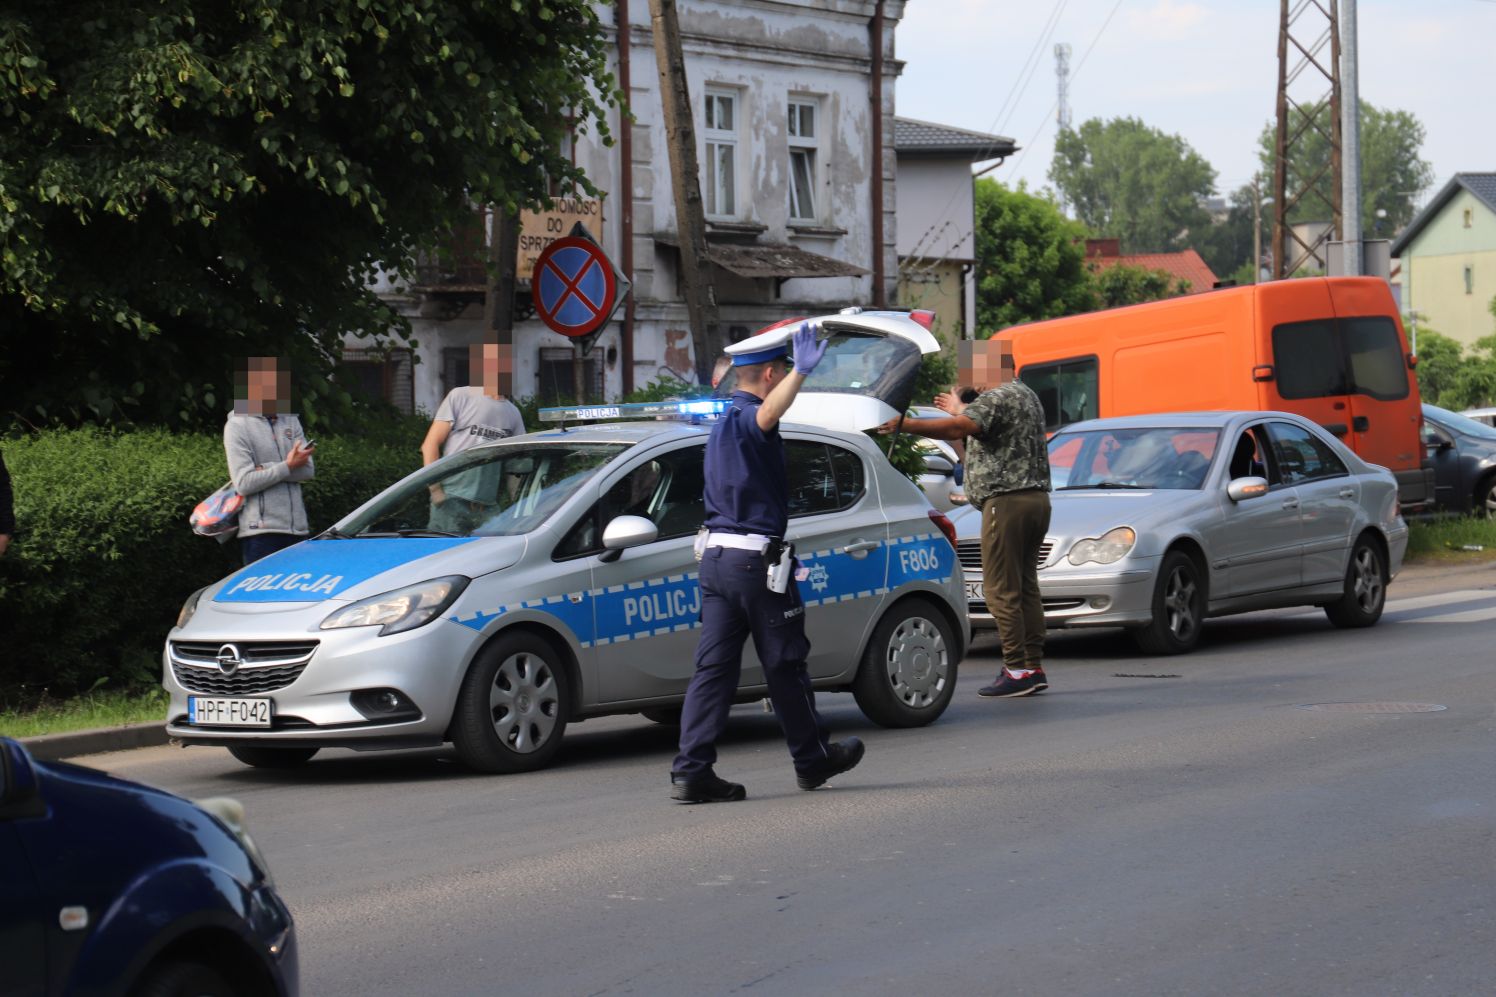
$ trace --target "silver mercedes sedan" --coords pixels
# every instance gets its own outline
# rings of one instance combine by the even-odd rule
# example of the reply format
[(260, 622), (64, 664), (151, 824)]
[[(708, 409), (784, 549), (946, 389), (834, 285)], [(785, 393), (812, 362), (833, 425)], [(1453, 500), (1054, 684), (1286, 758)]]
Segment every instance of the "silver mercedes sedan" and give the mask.
[[(1336, 627), (1368, 627), (1381, 617), (1388, 584), (1401, 568), (1409, 531), (1398, 510), (1396, 481), (1388, 470), (1365, 462), (1318, 425), (1289, 413), (1236, 411), (1128, 416), (1075, 423), (1053, 436), (1049, 444), (1053, 494), (1053, 518), (1039, 555), (1039, 579), (1048, 627), (1123, 627), (1146, 653), (1186, 653), (1197, 644), (1205, 618), (1270, 608), (1304, 605), (1321, 606)], [(973, 628), (995, 628), (982, 588), (980, 510), (964, 507), (953, 512)]]

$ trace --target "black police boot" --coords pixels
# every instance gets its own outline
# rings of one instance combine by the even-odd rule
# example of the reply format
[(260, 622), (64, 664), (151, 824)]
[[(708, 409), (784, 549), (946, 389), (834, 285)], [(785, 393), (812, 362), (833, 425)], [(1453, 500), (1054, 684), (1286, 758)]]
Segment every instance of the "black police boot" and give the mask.
[(710, 771), (693, 775), (672, 773), (671, 780), (671, 798), (679, 802), (688, 804), (741, 801), (746, 798), (745, 786), (721, 779)]
[(856, 737), (849, 737), (844, 741), (832, 743), (829, 747), (828, 756), (806, 771), (797, 773), (797, 784), (801, 790), (813, 790), (823, 785), (831, 778), (854, 768), (861, 760), (865, 752), (864, 744)]

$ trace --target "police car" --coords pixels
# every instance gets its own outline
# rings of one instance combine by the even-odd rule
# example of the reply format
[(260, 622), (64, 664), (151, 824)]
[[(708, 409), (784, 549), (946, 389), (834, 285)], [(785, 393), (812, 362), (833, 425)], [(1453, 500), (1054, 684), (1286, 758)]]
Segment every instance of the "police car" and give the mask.
[[(190, 597), (165, 645), (164, 685), (171, 695), (167, 732), (188, 745), (223, 745), (243, 763), (267, 768), (302, 764), (324, 746), (377, 749), (452, 743), (463, 760), (480, 771), (509, 772), (540, 768), (554, 756), (568, 725), (593, 716), (637, 712), (664, 723), (676, 720), (693, 667), (701, 603), (692, 544), (703, 519), (703, 459), (712, 415), (727, 403), (711, 400), (548, 410), (554, 428), (469, 449), (406, 477), (317, 536), (251, 565)], [(807, 668), (817, 689), (850, 690), (869, 719), (891, 728), (928, 724), (946, 710), (970, 633), (954, 528), (864, 433), (906, 405), (921, 355), (940, 346), (908, 313), (851, 313), (817, 319), (829, 350), (782, 425), (790, 487), (790, 538), (796, 545), (811, 653)], [(746, 701), (765, 695), (765, 679), (749, 642), (739, 691)], [(788, 327), (745, 340), (734, 349), (761, 349), (793, 332)], [(458, 505), (439, 518), (443, 531), (431, 529), (434, 495)]]

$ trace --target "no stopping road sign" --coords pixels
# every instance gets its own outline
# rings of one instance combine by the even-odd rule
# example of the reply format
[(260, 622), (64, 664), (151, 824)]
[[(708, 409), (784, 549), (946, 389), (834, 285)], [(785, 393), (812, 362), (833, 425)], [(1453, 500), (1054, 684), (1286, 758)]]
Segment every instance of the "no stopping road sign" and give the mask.
[(585, 337), (599, 330), (608, 322), (621, 299), (619, 278), (612, 263), (600, 247), (589, 238), (573, 235), (555, 241), (543, 251), (536, 263), (532, 277), (532, 294), (537, 314), (548, 327), (568, 337)]

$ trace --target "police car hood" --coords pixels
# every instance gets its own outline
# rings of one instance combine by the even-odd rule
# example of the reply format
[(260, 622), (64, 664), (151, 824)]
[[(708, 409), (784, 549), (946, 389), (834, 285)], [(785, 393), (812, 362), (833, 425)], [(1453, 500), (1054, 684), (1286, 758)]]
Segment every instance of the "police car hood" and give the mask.
[(307, 540), (262, 559), (226, 578), (207, 596), (216, 610), (247, 613), (275, 609), (305, 608), (308, 604), (350, 602), (448, 574), (475, 577), (513, 565), (525, 551), (526, 538), (522, 536), (498, 537), (392, 537)]
[[(814, 326), (827, 347), (824, 357), (806, 380), (783, 421), (847, 432), (867, 431), (906, 411), (910, 403), (923, 356), (940, 351), (940, 342), (906, 313), (851, 311), (805, 320)], [(731, 357), (790, 344), (799, 321), (748, 338), (726, 349)], [(719, 387), (719, 393), (730, 392), (736, 383), (731, 373)]]

